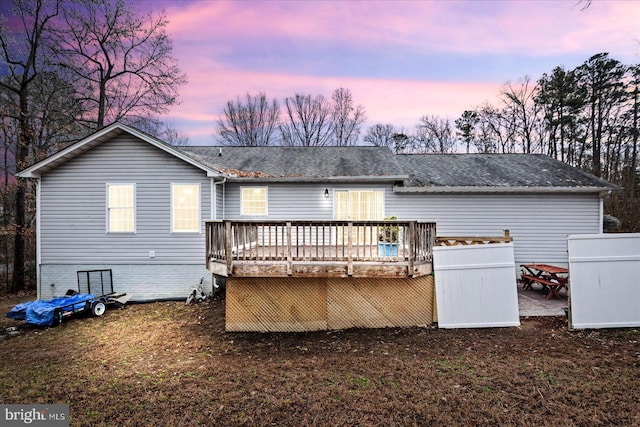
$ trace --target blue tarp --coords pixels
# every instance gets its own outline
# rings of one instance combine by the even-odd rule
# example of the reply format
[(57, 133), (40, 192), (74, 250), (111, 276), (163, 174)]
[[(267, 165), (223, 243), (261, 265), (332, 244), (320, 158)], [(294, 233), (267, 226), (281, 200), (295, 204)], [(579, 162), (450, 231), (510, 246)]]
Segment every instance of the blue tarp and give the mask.
[(77, 295), (60, 297), (45, 301), (41, 300), (32, 301), (16, 305), (6, 316), (13, 319), (20, 320), (24, 320), (28, 323), (37, 325), (48, 326), (52, 326), (54, 319), (54, 310), (59, 307), (67, 306), (62, 311), (80, 310), (85, 307), (86, 301), (95, 298), (92, 294), (75, 294)]

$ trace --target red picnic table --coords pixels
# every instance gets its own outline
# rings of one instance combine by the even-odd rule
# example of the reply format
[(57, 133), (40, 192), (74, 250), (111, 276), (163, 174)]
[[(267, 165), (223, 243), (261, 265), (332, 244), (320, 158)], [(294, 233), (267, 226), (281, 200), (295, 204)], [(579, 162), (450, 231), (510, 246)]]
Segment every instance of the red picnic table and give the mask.
[(522, 272), (521, 276), (523, 283), (523, 290), (530, 289), (533, 283), (537, 283), (543, 286), (543, 289), (548, 289), (549, 293), (547, 299), (557, 298), (560, 290), (564, 288), (566, 289), (568, 284), (568, 274), (569, 272), (567, 268), (544, 264), (521, 264)]

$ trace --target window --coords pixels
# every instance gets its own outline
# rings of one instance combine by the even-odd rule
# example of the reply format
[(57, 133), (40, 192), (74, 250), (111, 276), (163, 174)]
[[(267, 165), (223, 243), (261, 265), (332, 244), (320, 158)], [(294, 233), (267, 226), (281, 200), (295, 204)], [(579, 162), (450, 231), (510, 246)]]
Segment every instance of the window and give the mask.
[(172, 184), (172, 232), (180, 233), (183, 232), (200, 232), (200, 188), (199, 184)]
[(267, 215), (267, 187), (241, 187), (241, 215)]
[[(384, 216), (384, 195), (383, 191), (375, 190), (336, 190), (334, 197), (334, 217), (338, 220), (382, 220)], [(360, 244), (367, 244), (371, 243), (371, 238), (377, 235), (377, 231), (368, 227), (358, 229), (358, 233), (355, 237), (356, 242)], [(345, 229), (338, 230), (338, 242), (344, 243), (347, 233)]]
[(108, 217), (107, 224), (107, 231), (111, 233), (135, 233), (135, 184), (107, 184), (107, 213)]
[(363, 190), (359, 191), (345, 190), (337, 190), (335, 193), (335, 209), (334, 218), (340, 220), (382, 220), (384, 216), (384, 196), (383, 191), (375, 190)]

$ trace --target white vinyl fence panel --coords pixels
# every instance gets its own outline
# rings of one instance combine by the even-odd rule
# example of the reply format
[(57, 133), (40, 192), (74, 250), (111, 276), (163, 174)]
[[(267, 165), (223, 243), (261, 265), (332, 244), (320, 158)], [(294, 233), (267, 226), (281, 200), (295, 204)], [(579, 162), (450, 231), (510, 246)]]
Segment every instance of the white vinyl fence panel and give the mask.
[(500, 244), (457, 246), (440, 246), (434, 248), (434, 269), (439, 328), (472, 328), (520, 326), (513, 243)]
[(640, 234), (600, 234), (598, 235), (573, 235), (568, 237), (570, 291), (570, 324), (573, 329), (631, 327), (640, 326)]

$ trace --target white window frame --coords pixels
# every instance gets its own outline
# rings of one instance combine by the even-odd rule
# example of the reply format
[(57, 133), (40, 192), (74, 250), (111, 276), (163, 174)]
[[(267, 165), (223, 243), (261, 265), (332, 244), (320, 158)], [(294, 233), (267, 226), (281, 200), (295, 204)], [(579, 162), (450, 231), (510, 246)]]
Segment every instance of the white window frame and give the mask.
[[(337, 208), (338, 210), (337, 198), (338, 200), (337, 194), (342, 193), (346, 194), (351, 193), (360, 193), (365, 192), (380, 193), (382, 197), (381, 205), (382, 215), (380, 219), (374, 218), (359, 219), (357, 218), (340, 218), (339, 220), (355, 221), (360, 220), (370, 221), (384, 220), (386, 209), (385, 201), (386, 201), (384, 188), (341, 188), (339, 189), (334, 189), (333, 204), (333, 219), (338, 221)], [(359, 244), (371, 244), (370, 240), (373, 232), (364, 230), (355, 235), (355, 241)], [(338, 227), (343, 229), (342, 230), (338, 230), (335, 236), (332, 236), (332, 243), (346, 243), (346, 227)], [(375, 235), (378, 232), (374, 229)]]
[[(170, 206), (171, 215), (170, 216), (170, 230), (172, 234), (200, 234), (202, 226), (201, 223), (201, 208), (202, 210), (201, 183), (184, 183), (171, 183)], [(198, 198), (197, 215), (198, 220), (197, 223), (197, 229), (189, 230), (176, 230), (174, 220), (175, 220), (174, 199), (174, 188), (182, 186), (193, 186), (197, 187), (197, 200)]]
[[(135, 183), (125, 182), (121, 183), (117, 182), (112, 182), (110, 183), (106, 183), (105, 188), (105, 197), (106, 201), (105, 212), (105, 229), (107, 234), (135, 234), (137, 231), (137, 187)], [(132, 205), (133, 213), (133, 230), (129, 231), (112, 231), (110, 228), (110, 221), (111, 211), (109, 193), (110, 195), (110, 187), (120, 186), (122, 187), (127, 186), (132, 187), (133, 193), (133, 207)]]
[(386, 193), (384, 188), (341, 188), (339, 189), (334, 189), (333, 194), (334, 192), (333, 201), (334, 199), (333, 206), (333, 219), (337, 221), (337, 209), (336, 198), (335, 193), (344, 192), (344, 193), (353, 192), (380, 192), (382, 195), (382, 217), (380, 220), (384, 219), (386, 216)]
[[(263, 216), (268, 216), (268, 211), (269, 191), (268, 186), (240, 186), (240, 214), (243, 216), (252, 216), (256, 217)], [(264, 213), (244, 213), (244, 189), (251, 190), (260, 189), (264, 189), (265, 193), (265, 209)]]

